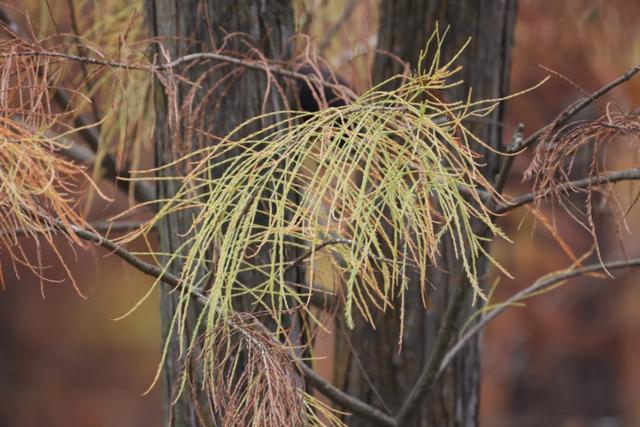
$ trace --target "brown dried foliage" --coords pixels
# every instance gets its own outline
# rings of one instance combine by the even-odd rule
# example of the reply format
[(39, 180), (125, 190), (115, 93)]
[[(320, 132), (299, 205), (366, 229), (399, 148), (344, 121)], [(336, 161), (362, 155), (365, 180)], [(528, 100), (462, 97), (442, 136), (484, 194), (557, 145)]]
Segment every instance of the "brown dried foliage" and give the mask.
[[(89, 227), (84, 219), (76, 210), (78, 196), (83, 189), (79, 182), (92, 182), (81, 167), (56, 154), (64, 145), (58, 141), (47, 138), (41, 133), (31, 131), (23, 125), (5, 118), (0, 118), (0, 250), (7, 253), (17, 275), (17, 266), (22, 265), (27, 267), (40, 277), (42, 285), (47, 279), (44, 275), (40, 255), (40, 246), (43, 242), (49, 245), (63, 265), (76, 290), (80, 292), (64, 262), (58, 248), (60, 241), (54, 241), (56, 234), (61, 234), (77, 245), (83, 244), (73, 233), (72, 226)], [(36, 254), (30, 253), (23, 248), (19, 235), (26, 235), (36, 241)]]
[[(594, 218), (593, 193), (607, 191), (607, 183), (597, 183), (597, 179), (605, 173), (606, 153), (616, 142), (624, 141), (640, 147), (640, 111), (636, 109), (625, 113), (610, 103), (604, 114), (597, 119), (574, 122), (558, 129), (552, 126), (540, 137), (541, 143), (537, 146), (533, 160), (524, 174), (524, 178), (533, 180), (535, 198), (534, 205), (537, 210), (545, 198), (549, 198), (559, 206), (563, 208), (568, 215), (586, 229), (595, 238), (597, 255), (601, 258), (598, 245)], [(584, 187), (573, 186), (574, 174), (586, 175), (594, 183)], [(581, 193), (585, 195), (585, 207), (581, 209), (570, 199), (571, 195)], [(580, 153), (588, 150), (587, 171), (575, 170), (578, 165), (585, 165), (580, 161)]]
[[(62, 137), (51, 137), (68, 130), (64, 117), (70, 112), (61, 112), (52, 104), (51, 95), (56, 83), (61, 77), (62, 70), (51, 58), (34, 55), (20, 55), (26, 51), (30, 52), (39, 47), (16, 36), (8, 40), (0, 40), (0, 155), (0, 250), (8, 254), (8, 258), (17, 276), (20, 266), (27, 267), (44, 282), (54, 280), (45, 275), (46, 266), (42, 265), (41, 252), (42, 244), (48, 244), (63, 266), (74, 287), (80, 292), (63, 260), (56, 235), (62, 235), (77, 245), (84, 245), (73, 233), (72, 226), (88, 227), (87, 223), (76, 210), (84, 185), (93, 183), (82, 167), (62, 157), (59, 152), (69, 147)], [(22, 236), (26, 236), (35, 243), (36, 250), (24, 248)]]
[[(221, 425), (232, 427), (259, 426), (263, 427), (298, 426), (309, 425), (304, 393), (299, 386), (300, 376), (292, 358), (292, 354), (286, 345), (277, 341), (267, 330), (257, 327), (255, 317), (245, 313), (234, 313), (224, 323), (220, 323), (212, 332), (203, 338), (200, 357), (186, 359), (201, 366), (197, 368), (192, 366), (184, 370), (185, 374), (195, 369), (202, 370), (203, 387), (207, 390), (210, 399), (209, 416)], [(189, 380), (195, 397), (195, 385)], [(200, 418), (204, 412), (200, 407)], [(201, 419), (204, 425), (208, 424)]]

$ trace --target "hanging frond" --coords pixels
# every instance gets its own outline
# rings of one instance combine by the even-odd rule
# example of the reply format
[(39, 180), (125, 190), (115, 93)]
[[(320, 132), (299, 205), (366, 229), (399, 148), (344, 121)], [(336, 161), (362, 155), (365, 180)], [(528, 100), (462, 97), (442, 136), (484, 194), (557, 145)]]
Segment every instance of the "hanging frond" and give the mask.
[[(276, 427), (287, 426), (341, 425), (333, 411), (305, 392), (300, 383), (300, 375), (293, 359), (292, 350), (276, 340), (268, 330), (256, 327), (256, 318), (248, 314), (233, 313), (225, 322), (219, 324), (208, 334), (202, 338), (199, 357), (187, 357), (189, 363), (198, 365), (184, 367), (182, 380), (184, 385), (188, 384), (197, 392), (198, 385), (192, 383), (193, 379), (188, 376), (193, 372), (203, 372), (200, 381), (210, 397), (210, 408), (200, 408), (202, 414), (209, 412), (211, 419), (216, 420), (222, 425), (231, 427), (266, 426)], [(318, 414), (323, 414), (323, 419), (318, 418)]]
[[(485, 297), (478, 283), (476, 261), (484, 254), (483, 241), (472, 225), (480, 222), (496, 235), (503, 235), (492, 221), (479, 193), (493, 195), (491, 186), (480, 172), (471, 143), (482, 143), (463, 126), (465, 118), (487, 115), (497, 102), (446, 102), (437, 95), (443, 90), (459, 83), (451, 82), (457, 71), (451, 64), (441, 65), (437, 51), (431, 64), (408, 78), (398, 89), (388, 92), (376, 86), (348, 105), (311, 114), (279, 112), (250, 119), (220, 141), (176, 161), (187, 164), (188, 175), (166, 179), (179, 180), (181, 187), (175, 196), (165, 202), (156, 217), (140, 233), (144, 232), (170, 215), (183, 211), (193, 215), (193, 228), (187, 234), (184, 245), (174, 254), (166, 254), (170, 263), (180, 260), (182, 282), (208, 292), (206, 326), (207, 331), (231, 311), (236, 296), (252, 294), (258, 308), (268, 310), (277, 323), (281, 310), (305, 306), (309, 293), (288, 282), (287, 274), (296, 262), (307, 262), (308, 281), (313, 289), (316, 274), (314, 259), (321, 247), (344, 282), (339, 290), (344, 295), (344, 314), (350, 325), (355, 307), (368, 319), (371, 305), (383, 308), (393, 306), (395, 298), (407, 287), (406, 271), (417, 270), (425, 293), (428, 268), (435, 262), (442, 238), (450, 239), (476, 296)], [(242, 136), (248, 130), (277, 116), (274, 124)], [(260, 283), (244, 284), (242, 277), (250, 273)], [(309, 250), (310, 256), (298, 261), (291, 254)], [(182, 302), (188, 306), (189, 296), (185, 291)], [(203, 279), (202, 271), (216, 272)], [(178, 325), (186, 319), (178, 315)]]
[[(41, 285), (47, 280), (40, 257), (41, 243), (48, 244), (62, 264), (76, 290), (80, 293), (58, 250), (59, 241), (54, 242), (55, 235), (61, 235), (71, 240), (77, 245), (84, 246), (83, 242), (75, 236), (72, 226), (89, 227), (83, 217), (78, 214), (75, 209), (85, 182), (92, 183), (83, 168), (61, 157), (58, 152), (67, 146), (58, 140), (46, 137), (43, 131), (34, 132), (24, 125), (5, 118), (0, 118), (0, 250), (6, 253), (15, 270), (19, 264), (29, 268), (41, 279)], [(24, 236), (32, 238), (38, 245), (35, 253), (23, 248)]]
[[(605, 113), (597, 119), (573, 122), (559, 129), (554, 129), (552, 125), (547, 132), (540, 137), (541, 142), (536, 149), (534, 157), (523, 178), (532, 180), (535, 205), (537, 209), (544, 199), (549, 199), (562, 208), (573, 219), (586, 229), (594, 239), (597, 254), (602, 262), (594, 218), (593, 193), (603, 192), (607, 182), (598, 183), (598, 177), (606, 175), (605, 161), (607, 152), (614, 143), (627, 142), (637, 147), (640, 142), (640, 112), (636, 110), (625, 112), (610, 104)], [(571, 185), (574, 173), (588, 177), (592, 183), (586, 186)], [(576, 165), (582, 165), (578, 156), (586, 150), (589, 157), (585, 171), (576, 171)], [(585, 206), (579, 208), (570, 197), (576, 194), (585, 194)]]

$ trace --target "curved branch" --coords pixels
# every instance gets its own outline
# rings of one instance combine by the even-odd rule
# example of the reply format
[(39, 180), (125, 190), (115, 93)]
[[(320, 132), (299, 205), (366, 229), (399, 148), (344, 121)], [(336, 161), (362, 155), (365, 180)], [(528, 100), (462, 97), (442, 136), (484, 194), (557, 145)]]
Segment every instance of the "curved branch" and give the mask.
[(443, 359), (436, 374), (436, 378), (443, 373), (445, 369), (453, 359), (464, 347), (472, 337), (480, 332), (487, 324), (514, 304), (519, 302), (527, 297), (551, 287), (558, 283), (586, 273), (629, 268), (636, 267), (640, 267), (640, 258), (628, 259), (630, 260), (608, 262), (603, 264), (599, 263), (585, 266), (576, 269), (566, 270), (549, 274), (537, 280), (530, 286), (518, 292), (504, 302), (498, 307), (490, 311), (465, 333), (447, 353)]
[[(611, 81), (580, 101), (566, 107), (554, 121), (542, 127), (525, 139), (520, 137), (507, 147), (506, 152), (509, 154), (516, 154), (528, 147), (536, 144), (541, 136), (550, 129), (566, 124), (573, 117), (585, 108), (612, 90), (616, 87), (629, 80), (640, 71), (640, 65), (636, 65), (616, 79)], [(496, 189), (501, 192), (514, 160), (515, 156), (508, 156), (504, 160), (498, 174)]]
[(564, 125), (573, 117), (596, 100), (609, 92), (616, 87), (629, 80), (640, 71), (640, 65), (636, 65), (616, 79), (611, 81), (580, 101), (571, 105), (564, 109), (554, 121), (542, 127), (525, 139), (508, 147), (507, 153), (515, 153), (536, 143), (541, 135), (550, 129)]
[[(555, 190), (563, 191), (567, 191), (610, 183), (614, 183), (622, 181), (636, 180), (640, 180), (640, 168), (633, 168), (625, 170), (614, 172), (567, 182), (557, 186)], [(544, 198), (552, 193), (548, 192), (538, 196), (534, 191), (517, 197), (510, 202), (501, 204), (492, 211), (497, 214), (501, 214), (533, 202), (538, 198)]]
[[(379, 425), (389, 427), (397, 427), (398, 425), (392, 417), (356, 398), (345, 393), (328, 382), (292, 353), (293, 361), (302, 372), (306, 381), (324, 395), (345, 409), (372, 421)], [(96, 244), (110, 251), (140, 271), (144, 273), (159, 279), (173, 287), (185, 290), (200, 303), (206, 302), (207, 298), (201, 291), (192, 287), (185, 287), (178, 277), (142, 260), (111, 240), (92, 232), (73, 225), (71, 230), (82, 239)], [(261, 328), (267, 327), (255, 319), (255, 326)], [(61, 229), (61, 224), (55, 223), (58, 229)]]

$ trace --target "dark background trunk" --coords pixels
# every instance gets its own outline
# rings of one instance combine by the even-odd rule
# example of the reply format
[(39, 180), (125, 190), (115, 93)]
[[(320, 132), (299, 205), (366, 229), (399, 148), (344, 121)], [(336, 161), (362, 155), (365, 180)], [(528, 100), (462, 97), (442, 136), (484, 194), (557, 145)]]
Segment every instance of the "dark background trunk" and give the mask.
[[(463, 99), (469, 87), (473, 87), (475, 98), (494, 98), (506, 94), (510, 61), (509, 57), (515, 12), (515, 1), (403, 1), (385, 0), (381, 6), (379, 48), (393, 53), (415, 65), (415, 61), (438, 21), (441, 29), (450, 26), (445, 45), (445, 59), (455, 53), (469, 36), (474, 38), (460, 60), (466, 85), (446, 94), (452, 99)], [(397, 352), (399, 321), (397, 312), (379, 313), (374, 334), (368, 325), (361, 325), (346, 338), (339, 327), (336, 354), (336, 383), (350, 393), (377, 406), (386, 406), (395, 413), (415, 382), (437, 335), (440, 319), (455, 279), (460, 275), (459, 264), (445, 247), (442, 259), (430, 278), (437, 291), (430, 296), (434, 307), (427, 311), (422, 308), (418, 282), (409, 289), (402, 355)], [(218, 0), (163, 0), (146, 3), (153, 35), (190, 38), (202, 44), (163, 40), (172, 58), (196, 51), (211, 49), (219, 45), (223, 36), (221, 29), (246, 33), (268, 58), (282, 58), (287, 53), (282, 49), (292, 32), (292, 15), (289, 2), (248, 0), (229, 2)], [(415, 425), (476, 425), (478, 416), (479, 354), (477, 342), (473, 342), (455, 361), (415, 418)], [(198, 126), (221, 136), (245, 119), (260, 114), (265, 85), (264, 76), (258, 72), (242, 70), (216, 109), (209, 105), (210, 115), (204, 115)], [(179, 360), (177, 339), (173, 336), (164, 373), (166, 408), (172, 426), (198, 426), (197, 401), (206, 404), (203, 397), (186, 394), (171, 408), (169, 404), (176, 391), (177, 377), (183, 361)], [(158, 121), (156, 149), (158, 165), (171, 161), (177, 153), (175, 137), (166, 130), (166, 97), (160, 90), (157, 95)], [(189, 227), (189, 218), (175, 215), (163, 224), (160, 234), (162, 252), (174, 252), (181, 242), (180, 233)], [(380, 54), (375, 60), (374, 79), (379, 81), (401, 71), (400, 65)], [(480, 137), (495, 147), (500, 146), (500, 126), (475, 123), (470, 125)], [(163, 332), (166, 336), (176, 303), (175, 297), (163, 291), (162, 304)], [(180, 150), (194, 149), (204, 142), (179, 129)], [(211, 74), (203, 83), (200, 99), (214, 81), (232, 70), (227, 67)], [(495, 155), (486, 152), (486, 175), (495, 176), (498, 166)], [(171, 195), (176, 189), (165, 183), (158, 188), (160, 198)], [(271, 96), (269, 110), (280, 108), (280, 101)], [(489, 119), (498, 121), (502, 120), (503, 112), (500, 107)], [(349, 425), (370, 425), (354, 417), (349, 417)], [(189, 70), (194, 77), (203, 73), (205, 65)], [(370, 386), (375, 387), (386, 405), (374, 397)], [(208, 102), (216, 102), (219, 92), (207, 95)], [(361, 363), (355, 363), (351, 346), (358, 355)], [(464, 316), (474, 309), (466, 302)], [(180, 265), (173, 265), (172, 271), (178, 271)]]
[[(456, 53), (470, 36), (472, 41), (456, 64), (465, 67), (459, 76), (466, 83), (446, 93), (448, 100), (463, 100), (472, 86), (474, 99), (498, 98), (508, 92), (510, 57), (517, 5), (515, 0), (450, 1), (446, 0), (385, 0), (381, 2), (378, 47), (382, 52), (390, 52), (415, 66), (421, 50), (438, 23), (441, 32), (449, 27), (444, 45), (444, 64)], [(429, 289), (432, 308), (425, 311), (421, 301), (419, 281), (415, 277), (408, 290), (402, 352), (398, 353), (400, 322), (399, 311), (376, 312), (375, 332), (369, 325), (361, 324), (345, 336), (343, 327), (337, 329), (335, 382), (347, 392), (376, 406), (381, 406), (380, 397), (392, 413), (396, 413), (409, 393), (427, 360), (436, 339), (444, 310), (462, 274), (461, 263), (454, 257), (451, 249), (445, 244), (437, 267), (431, 268), (430, 281), (435, 289)], [(454, 361), (412, 419), (411, 426), (473, 426), (478, 425), (480, 372), (480, 356), (478, 340), (473, 340)], [(503, 105), (487, 118), (488, 123), (466, 123), (476, 134), (493, 147), (500, 147), (502, 128), (497, 124), (503, 120), (504, 110)], [(378, 82), (403, 71), (402, 64), (382, 53), (376, 56), (373, 69), (374, 81)], [(496, 155), (481, 147), (474, 148), (485, 155), (485, 175), (494, 178), (499, 167)], [(479, 306), (472, 307), (469, 295), (459, 319), (464, 319)], [(349, 426), (369, 426), (368, 422), (357, 417), (348, 417)], [(486, 262), (482, 260), (478, 270), (482, 276), (487, 270)]]
[[(173, 59), (192, 52), (211, 51), (221, 46), (226, 33), (240, 32), (251, 45), (258, 48), (267, 58), (276, 59), (288, 56), (285, 48), (293, 30), (293, 18), (290, 2), (286, 0), (239, 0), (235, 1), (215, 0), (149, 0), (147, 4), (147, 13), (153, 36), (167, 37), (162, 42)], [(267, 80), (263, 72), (240, 69), (235, 66), (223, 66), (211, 72), (212, 67), (221, 65), (209, 62), (194, 67), (186, 74), (194, 81), (205, 73), (211, 73), (200, 83), (201, 87), (190, 105), (197, 106), (202, 102), (204, 107), (193, 125), (214, 135), (225, 135), (239, 124), (264, 112), (283, 109), (282, 101), (274, 91), (269, 94), (266, 111), (262, 109)], [(195, 391), (186, 390), (176, 404), (171, 406), (178, 387), (178, 376), (184, 362), (179, 356), (178, 337), (173, 334), (164, 371), (165, 397), (164, 407), (171, 426), (188, 427), (213, 424), (207, 417), (208, 404), (197, 383), (197, 372), (193, 377)], [(161, 165), (172, 161), (178, 154), (215, 142), (195, 135), (184, 128), (177, 129), (177, 133), (170, 133), (167, 128), (167, 97), (159, 88), (156, 95), (157, 122), (156, 139), (156, 164)], [(189, 215), (172, 215), (160, 228), (161, 251), (173, 254), (183, 241), (184, 232), (190, 225)], [(163, 291), (161, 303), (163, 338), (167, 336), (177, 302), (177, 296)], [(168, 182), (158, 186), (159, 198), (170, 197), (177, 189)], [(248, 47), (235, 38), (228, 43), (228, 48), (240, 53), (247, 53)], [(235, 73), (228, 83), (218, 88), (212, 88), (213, 83), (230, 73)], [(179, 102), (184, 103), (187, 87), (180, 85)], [(247, 285), (259, 278), (246, 276), (240, 279)], [(179, 273), (180, 265), (175, 262), (170, 271)], [(164, 171), (165, 175), (181, 171)], [(249, 307), (238, 307), (249, 312)]]

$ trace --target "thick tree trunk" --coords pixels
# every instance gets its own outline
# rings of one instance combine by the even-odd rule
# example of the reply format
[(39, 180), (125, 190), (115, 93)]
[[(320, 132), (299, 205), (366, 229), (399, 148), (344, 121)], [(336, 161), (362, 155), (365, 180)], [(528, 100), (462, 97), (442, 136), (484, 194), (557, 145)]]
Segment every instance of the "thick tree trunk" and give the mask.
[[(225, 35), (238, 32), (268, 58), (278, 59), (288, 56), (287, 43), (293, 32), (293, 17), (289, 0), (147, 0), (146, 7), (152, 35), (163, 37), (161, 41), (172, 59), (189, 53), (213, 50), (221, 46)], [(186, 73), (194, 82), (206, 72), (210, 73), (203, 80), (197, 81), (200, 86), (191, 104), (195, 108), (191, 111), (181, 110), (182, 114), (196, 114), (198, 104), (203, 103), (192, 126), (214, 135), (223, 136), (242, 122), (261, 113), (282, 109), (282, 101), (272, 88), (264, 111), (263, 100), (267, 86), (265, 76), (262, 72), (239, 69), (235, 66), (224, 66), (211, 72), (219, 63), (210, 62), (190, 68)], [(208, 411), (208, 402), (197, 383), (187, 389), (174, 404), (180, 383), (177, 378), (184, 363), (175, 331), (171, 337), (163, 373), (165, 390), (165, 414), (169, 426), (188, 427), (214, 424)], [(159, 87), (156, 93), (157, 124), (156, 139), (156, 165), (164, 165), (175, 159), (177, 155), (215, 141), (181, 125), (175, 134), (168, 129), (167, 96)], [(185, 215), (173, 215), (160, 226), (160, 245), (162, 253), (174, 253), (184, 240), (184, 233), (190, 227), (190, 216)], [(163, 338), (167, 338), (177, 302), (176, 295), (162, 292), (161, 308)], [(173, 183), (159, 181), (158, 198), (170, 197), (177, 189)], [(237, 52), (248, 52), (247, 45), (241, 43), (239, 36), (227, 42), (226, 47)], [(178, 102), (185, 102), (188, 85), (178, 85)], [(213, 84), (231, 73), (235, 73), (224, 85), (214, 88)], [(250, 284), (256, 277), (241, 277), (244, 284)], [(181, 174), (180, 170), (163, 171), (164, 175)], [(170, 271), (174, 273), (179, 272), (180, 266), (175, 262)], [(159, 54), (158, 61), (167, 60)], [(196, 382), (197, 374), (191, 379)], [(184, 75), (184, 69), (177, 71)]]
[[(460, 264), (445, 243), (438, 265), (433, 267), (429, 282), (435, 289), (429, 289), (432, 308), (425, 311), (421, 301), (419, 281), (413, 280), (406, 297), (405, 318), (402, 352), (398, 354), (399, 311), (378, 312), (374, 333), (369, 325), (361, 324), (353, 331), (340, 333), (345, 328), (337, 328), (335, 382), (347, 392), (378, 407), (385, 408), (393, 414), (399, 410), (427, 361), (437, 337), (444, 310), (462, 276)], [(510, 53), (517, 5), (515, 0), (383, 0), (381, 4), (378, 48), (383, 52), (390, 52), (415, 66), (420, 53), (437, 22), (441, 31), (449, 27), (444, 46), (444, 63), (472, 36), (472, 41), (458, 61), (464, 68), (461, 76), (465, 82), (464, 86), (452, 90), (445, 95), (452, 100), (465, 99), (470, 86), (475, 99), (500, 97), (508, 92)], [(411, 419), (410, 426), (474, 426), (478, 425), (480, 369), (479, 343), (473, 340), (455, 360)], [(494, 147), (501, 146), (501, 128), (498, 124), (504, 116), (504, 106), (486, 118), (494, 123), (467, 123), (477, 135)], [(402, 71), (402, 66), (389, 56), (381, 54), (376, 57), (374, 65), (374, 79), (379, 82)], [(485, 175), (493, 179), (499, 168), (499, 160), (496, 155), (481, 147), (476, 150), (485, 155)], [(472, 308), (469, 296), (458, 319), (458, 327), (478, 306)], [(368, 422), (357, 417), (349, 417), (346, 422), (351, 426), (369, 426)], [(486, 262), (481, 262), (479, 273), (486, 272)]]

